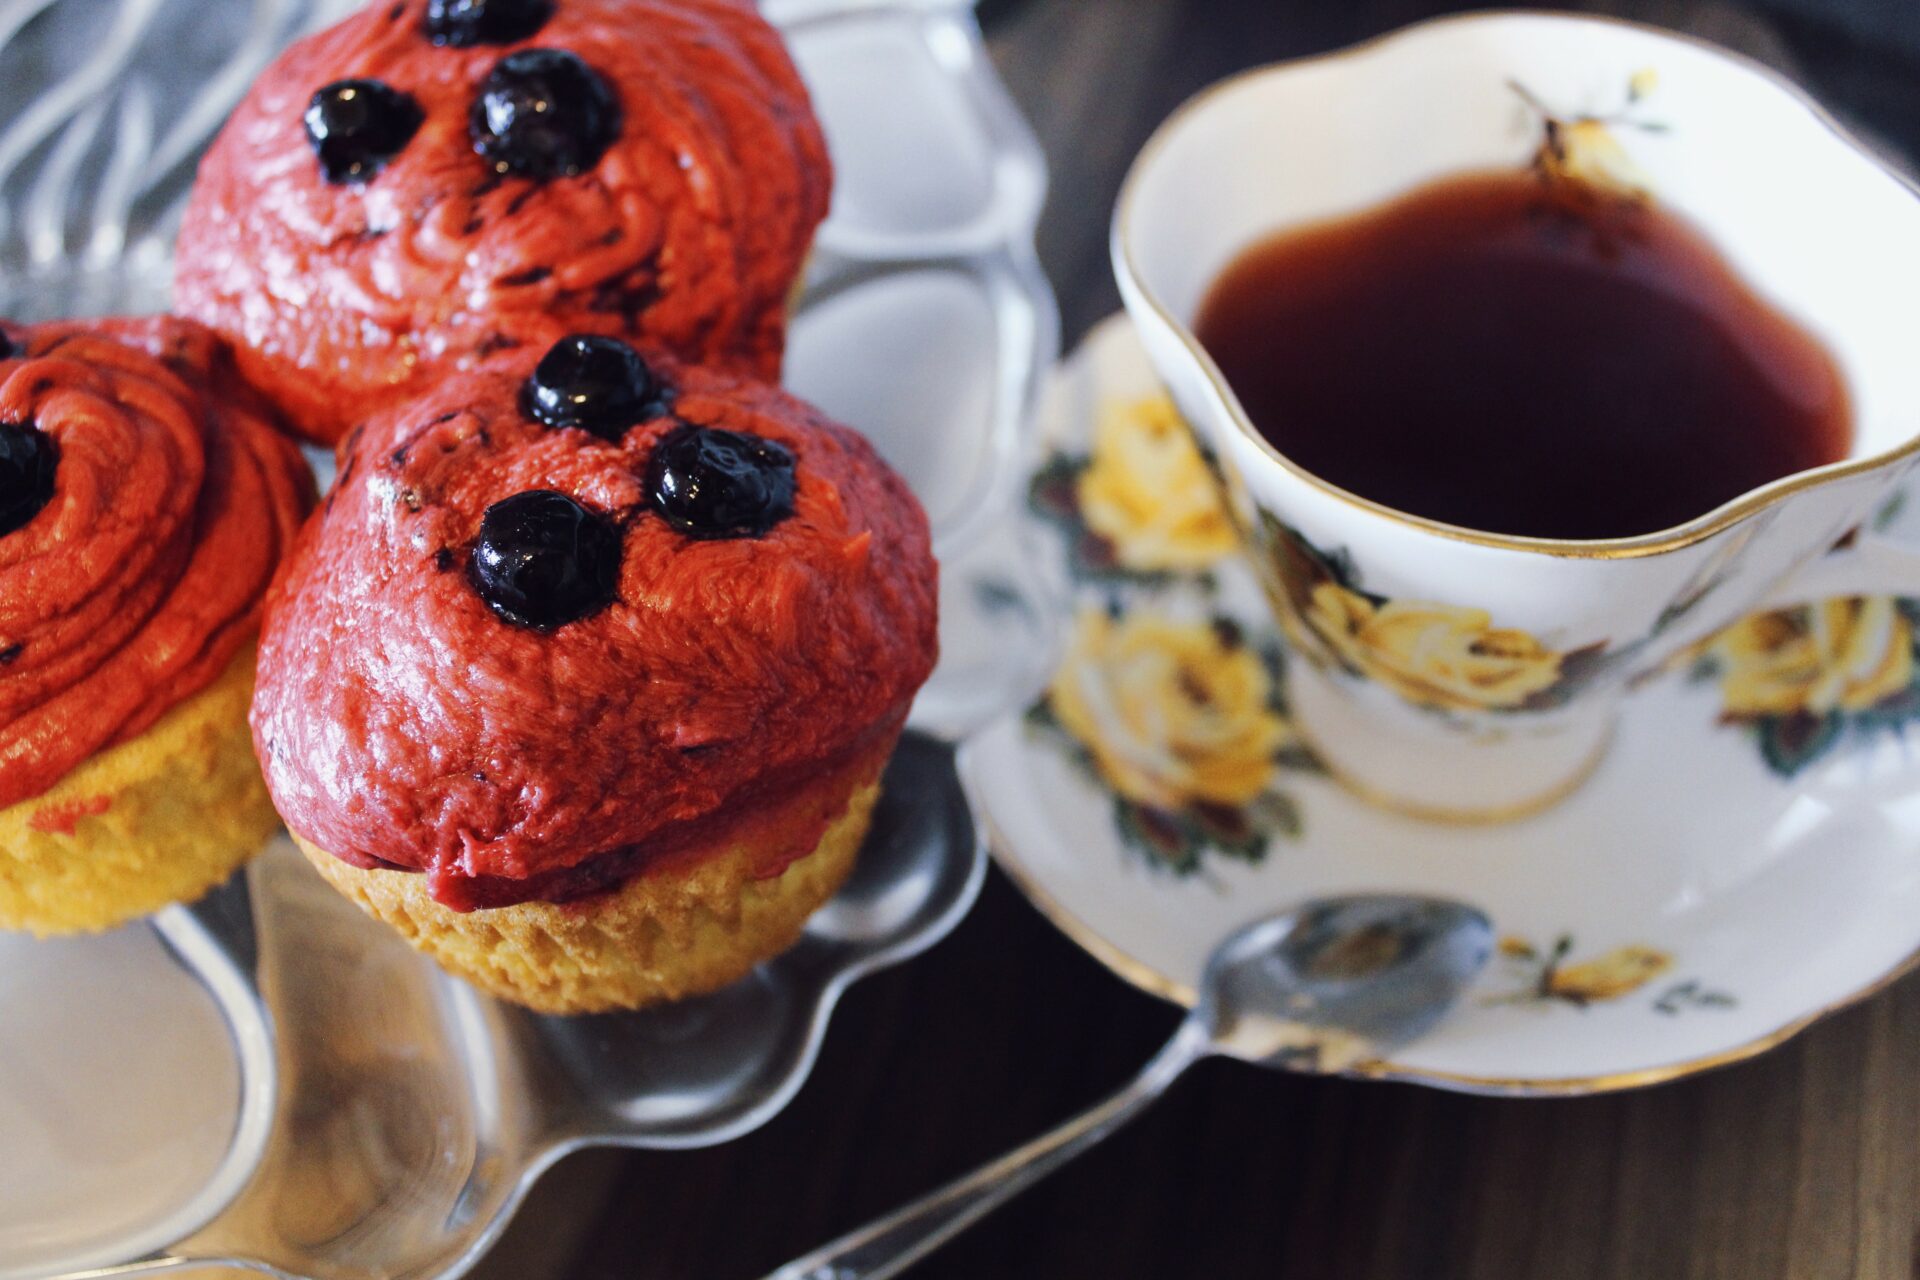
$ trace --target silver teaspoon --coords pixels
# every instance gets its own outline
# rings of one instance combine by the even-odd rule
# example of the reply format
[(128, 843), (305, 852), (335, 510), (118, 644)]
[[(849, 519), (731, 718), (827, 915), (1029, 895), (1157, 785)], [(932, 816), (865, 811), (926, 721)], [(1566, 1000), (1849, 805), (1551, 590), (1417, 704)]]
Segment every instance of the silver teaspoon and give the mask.
[(1217, 1054), (1276, 1069), (1331, 1073), (1400, 1048), (1433, 1028), (1483, 967), (1493, 948), (1492, 924), (1482, 912), (1463, 904), (1428, 898), (1381, 895), (1316, 900), (1237, 930), (1215, 949), (1205, 969), (1197, 1002), (1164, 1048), (1116, 1095), (1051, 1131), (948, 1185), (773, 1272), (765, 1280), (882, 1280), (897, 1275), (989, 1212), (1136, 1118), (1193, 1063)]

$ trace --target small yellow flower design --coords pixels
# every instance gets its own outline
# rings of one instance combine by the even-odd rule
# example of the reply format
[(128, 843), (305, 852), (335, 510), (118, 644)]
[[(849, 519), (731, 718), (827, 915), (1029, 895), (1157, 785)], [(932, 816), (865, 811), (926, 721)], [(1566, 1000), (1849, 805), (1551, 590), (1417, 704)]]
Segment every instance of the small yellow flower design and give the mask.
[(1594, 190), (1631, 198), (1645, 197), (1651, 189), (1650, 180), (1621, 144), (1609, 121), (1585, 118), (1567, 122), (1558, 128), (1551, 143), (1543, 148), (1539, 162), (1553, 179), (1579, 182)]
[[(1532, 1004), (1558, 1002), (1583, 1007), (1594, 1003), (1618, 1000), (1636, 992), (1674, 967), (1674, 956), (1663, 950), (1638, 943), (1620, 946), (1588, 960), (1567, 963), (1575, 943), (1570, 935), (1563, 935), (1544, 953), (1524, 938), (1513, 936), (1502, 937), (1497, 944), (1500, 955), (1526, 977), (1524, 988), (1489, 1000), (1495, 1004)], [(1683, 1003), (1717, 1008), (1731, 1005), (1733, 999), (1724, 993), (1707, 991), (1696, 981), (1671, 990), (1658, 1006), (1662, 1012), (1675, 1013)]]
[(1079, 509), (1087, 528), (1110, 542), (1118, 565), (1137, 572), (1201, 570), (1234, 551), (1238, 542), (1205, 459), (1170, 398), (1163, 394), (1139, 400), (1108, 402), (1096, 426), (1090, 462), (1075, 482)]
[(1331, 580), (1315, 584), (1308, 593), (1305, 622), (1345, 665), (1422, 705), (1465, 711), (1515, 708), (1560, 679), (1562, 658), (1526, 631), (1495, 627), (1485, 610), (1429, 603), (1394, 600), (1378, 603)]
[(1548, 183), (1575, 183), (1589, 192), (1635, 201), (1643, 200), (1651, 193), (1651, 181), (1619, 141), (1618, 130), (1662, 131), (1664, 125), (1636, 117), (1635, 108), (1657, 89), (1659, 76), (1655, 68), (1646, 66), (1629, 77), (1623, 108), (1605, 115), (1565, 116), (1557, 113), (1516, 81), (1509, 84), (1541, 117), (1544, 135), (1532, 165)]
[(1269, 592), (1289, 639), (1306, 655), (1379, 683), (1417, 705), (1455, 712), (1493, 712), (1535, 707), (1565, 691), (1603, 660), (1607, 647), (1603, 642), (1570, 652), (1553, 650), (1528, 631), (1496, 626), (1487, 610), (1425, 601), (1386, 598), (1363, 591), (1360, 572), (1343, 551), (1324, 551), (1264, 509), (1258, 525)]
[(1178, 811), (1193, 805), (1246, 806), (1262, 795), (1274, 781), (1278, 753), (1292, 741), (1291, 728), (1273, 706), (1275, 689), (1267, 665), (1251, 647), (1208, 623), (1180, 623), (1146, 613), (1115, 619), (1091, 609), (1080, 614), (1066, 660), (1049, 690), (1048, 701), (1062, 728), (1088, 750), (1101, 776), (1120, 797), (1157, 810)]
[(1915, 679), (1912, 626), (1891, 597), (1858, 597), (1825, 601), (1810, 608), (1751, 615), (1708, 642), (1705, 653), (1719, 668), (1725, 712), (1737, 718), (1866, 710), (1908, 689)]
[(1648, 946), (1630, 945), (1615, 949), (1591, 960), (1554, 969), (1543, 981), (1544, 994), (1578, 1003), (1614, 1000), (1630, 994), (1671, 969), (1674, 961), (1669, 953)]

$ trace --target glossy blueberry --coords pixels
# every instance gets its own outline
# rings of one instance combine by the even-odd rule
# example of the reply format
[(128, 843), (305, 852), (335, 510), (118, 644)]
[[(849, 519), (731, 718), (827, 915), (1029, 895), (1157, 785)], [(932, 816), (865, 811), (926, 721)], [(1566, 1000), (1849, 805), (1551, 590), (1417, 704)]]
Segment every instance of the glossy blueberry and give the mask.
[(469, 572), (474, 588), (499, 617), (515, 625), (545, 632), (598, 611), (614, 599), (620, 561), (621, 535), (611, 522), (564, 494), (549, 490), (532, 490), (499, 501), (486, 510), (472, 552)]
[(0, 360), (12, 358), (19, 350), (15, 342), (4, 330), (0, 330)]
[(750, 434), (683, 424), (660, 439), (650, 457), (645, 487), (651, 506), (677, 530), (696, 538), (758, 537), (794, 513), (795, 457), (785, 445)]
[(5, 536), (26, 525), (44, 508), (52, 497), (58, 460), (58, 447), (54, 440), (31, 424), (0, 423), (0, 536)]
[(423, 26), (427, 38), (436, 46), (466, 48), (482, 44), (503, 45), (526, 39), (535, 34), (553, 14), (551, 0), (429, 0)]
[(336, 184), (359, 183), (370, 179), (405, 148), (424, 120), (423, 111), (410, 96), (377, 80), (353, 79), (331, 83), (313, 94), (304, 117), (306, 133), (328, 182)]
[(597, 163), (617, 134), (619, 118), (618, 102), (602, 77), (570, 51), (527, 48), (504, 57), (483, 82), (470, 114), (470, 133), (475, 150), (499, 172), (541, 180), (577, 175)]
[(639, 354), (630, 345), (610, 337), (575, 334), (559, 341), (541, 360), (524, 387), (523, 407), (528, 416), (553, 428), (577, 427), (608, 440), (617, 440), (630, 427), (661, 410), (663, 388)]

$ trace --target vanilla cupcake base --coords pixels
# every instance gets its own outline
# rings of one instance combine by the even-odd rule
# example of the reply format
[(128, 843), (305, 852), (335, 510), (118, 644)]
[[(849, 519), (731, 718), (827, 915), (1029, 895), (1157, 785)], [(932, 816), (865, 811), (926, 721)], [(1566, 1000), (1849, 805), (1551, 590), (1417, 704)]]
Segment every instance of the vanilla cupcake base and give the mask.
[(776, 877), (757, 879), (752, 872), (764, 859), (758, 844), (741, 840), (642, 872), (616, 889), (569, 903), (533, 902), (461, 914), (433, 900), (420, 873), (356, 868), (295, 835), (295, 841), (324, 878), (373, 916), (396, 928), (444, 969), (503, 1000), (549, 1014), (581, 1014), (642, 1007), (715, 990), (735, 981), (797, 941), (809, 917), (834, 896), (854, 866), (878, 800), (881, 760), (862, 769), (850, 794), (844, 774), (813, 784), (782, 804), (763, 831), (775, 833), (822, 810), (836, 815), (815, 847)]
[(0, 929), (24, 930), (42, 936), (108, 929), (177, 901), (193, 900), (221, 882), (262, 848), (279, 825), (254, 756), (246, 717), (254, 679), (255, 646), (246, 644), (214, 683), (183, 701), (142, 734), (85, 760), (46, 793), (0, 810)]

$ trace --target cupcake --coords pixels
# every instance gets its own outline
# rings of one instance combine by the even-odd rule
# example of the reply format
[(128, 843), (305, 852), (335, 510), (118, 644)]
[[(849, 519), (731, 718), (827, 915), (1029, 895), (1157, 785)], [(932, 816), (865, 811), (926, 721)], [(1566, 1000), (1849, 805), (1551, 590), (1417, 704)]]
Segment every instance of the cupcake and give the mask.
[(49, 934), (102, 929), (208, 890), (260, 848), (278, 824), (252, 753), (247, 724), (261, 602), (278, 562), (312, 503), (312, 480), (297, 449), (235, 375), (226, 344), (196, 324), (165, 319), (11, 328), (0, 342), (0, 738), (0, 927)]
[(258, 81), (204, 158), (179, 239), (175, 306), (235, 340), (244, 372), (316, 440), (330, 444), (373, 413), (504, 350), (542, 351), (567, 333), (613, 334), (658, 345), (688, 360), (778, 376), (790, 296), (828, 202), (832, 169), (804, 87), (777, 34), (746, 0), (411, 0), (377, 4), (291, 47)]
[(453, 972), (499, 996), (543, 1011), (573, 1013), (640, 1006), (720, 987), (787, 946), (849, 871), (911, 701), (936, 659), (936, 573), (919, 504), (861, 437), (772, 386), (637, 351), (616, 339), (581, 335), (447, 379), (421, 398), (377, 416), (343, 444), (339, 483), (290, 556), (268, 599), (253, 716), (255, 742), (281, 815), (323, 876)]

